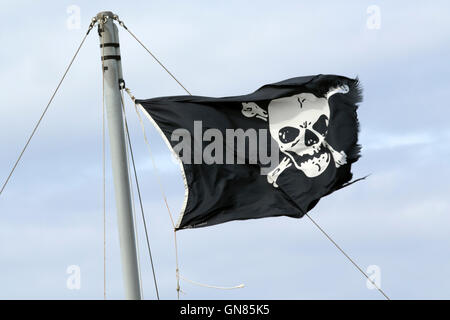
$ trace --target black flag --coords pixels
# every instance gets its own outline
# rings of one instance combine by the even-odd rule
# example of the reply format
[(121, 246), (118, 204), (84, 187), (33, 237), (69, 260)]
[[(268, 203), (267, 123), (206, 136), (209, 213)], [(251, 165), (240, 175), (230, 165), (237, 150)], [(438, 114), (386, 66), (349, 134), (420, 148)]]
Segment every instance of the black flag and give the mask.
[(178, 96), (157, 98), (146, 100), (136, 100), (159, 130), (169, 146), (181, 161), (186, 191), (184, 205), (176, 229), (208, 226), (229, 221), (274, 216), (287, 216), (299, 218), (314, 207), (320, 198), (345, 186), (352, 178), (351, 165), (359, 158), (357, 104), (362, 100), (361, 91), (357, 80), (330, 74), (295, 78), (263, 86), (252, 94), (232, 97), (216, 98), (196, 96)]

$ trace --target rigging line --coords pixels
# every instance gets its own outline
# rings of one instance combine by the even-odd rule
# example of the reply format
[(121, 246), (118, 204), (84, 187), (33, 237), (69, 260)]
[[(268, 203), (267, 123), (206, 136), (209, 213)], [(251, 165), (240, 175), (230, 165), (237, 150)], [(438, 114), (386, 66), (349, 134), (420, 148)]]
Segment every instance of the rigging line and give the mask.
[[(130, 148), (128, 144), (126, 144), (127, 167), (131, 194), (132, 206), (132, 214), (134, 226), (136, 241), (136, 245), (138, 260), (138, 267), (139, 279), (142, 279), (140, 257), (140, 252), (139, 237), (136, 219), (136, 209), (134, 191), (133, 184), (133, 180), (131, 175), (130, 158)], [(144, 299), (142, 281), (139, 281), (141, 297)], [(124, 119), (124, 127), (126, 123), (125, 109), (122, 102), (122, 111)], [(123, 94), (121, 91), (121, 101), (123, 101)], [(128, 140), (128, 132), (126, 132), (127, 138)]]
[(225, 290), (230, 290), (244, 288), (245, 286), (246, 285), (242, 284), (236, 286), (228, 287), (216, 286), (205, 284), (191, 280), (180, 275), (179, 274), (180, 279), (195, 285), (204, 287), (209, 288)]
[(128, 125), (125, 113), (123, 93), (121, 89), (121, 98), (124, 117), (125, 126), (128, 143), (131, 157), (136, 184), (141, 211), (146, 238), (147, 245), (152, 269), (153, 276), (157, 299), (160, 300), (158, 287), (156, 277), (152, 254), (150, 244), (147, 226), (143, 207), (141, 194), (138, 179), (137, 174), (132, 147), (131, 141), (128, 128)]
[(113, 19), (114, 19), (135, 39), (153, 58), (176, 82), (181, 86), (188, 95), (192, 95), (180, 81), (176, 78), (160, 60), (144, 45), (142, 41), (138, 39), (136, 35), (130, 30), (128, 28), (123, 22), (124, 21), (119, 20), (118, 16), (114, 14)]
[(134, 104), (135, 108), (141, 127), (143, 134), (144, 140), (149, 150), (150, 157), (152, 162), (152, 166), (155, 172), (159, 188), (161, 193), (171, 221), (173, 227), (175, 230), (175, 224), (168, 202), (164, 189), (163, 185), (161, 181), (157, 166), (153, 156), (152, 149), (146, 134), (145, 127), (144, 123), (137, 107), (134, 96), (131, 93), (130, 89), (127, 88), (123, 89), (127, 92)]
[[(128, 144), (126, 144), (127, 166), (128, 171), (129, 175), (129, 181), (131, 194), (132, 204), (132, 212), (135, 234), (136, 240), (136, 244), (138, 260), (138, 267), (139, 279), (142, 279), (141, 269), (140, 258), (140, 251), (139, 238), (137, 225), (136, 220), (136, 211), (135, 200), (133, 184), (133, 180), (131, 176), (130, 157), (129, 148)], [(144, 299), (142, 283), (142, 281), (139, 281), (141, 297)]]
[(178, 249), (177, 242), (176, 229), (174, 229), (174, 244), (176, 263), (176, 282), (177, 300), (181, 299), (180, 298), (180, 292), (182, 292), (180, 287), (180, 283), (179, 264)]
[(306, 213), (305, 214), (316, 227), (326, 236), (341, 253), (359, 270), (374, 286), (387, 300), (391, 299), (386, 295), (382, 289), (378, 287), (362, 269), (353, 259), (349, 257), (349, 256), (324, 230)]
[(235, 286), (230, 287), (218, 286), (211, 285), (198, 282), (187, 278), (180, 275), (179, 270), (178, 248), (177, 243), (176, 230), (174, 230), (174, 242), (175, 246), (176, 268), (177, 290), (177, 298), (179, 301), (180, 293), (182, 291), (180, 287), (180, 280), (182, 280), (198, 286), (209, 288), (224, 290), (228, 290), (239, 289), (246, 287), (244, 286), (246, 285), (242, 284)]
[(2, 186), (0, 190), (0, 195), (1, 195), (9, 181), (15, 170), (23, 155), (32, 139), (51, 104), (66, 76), (78, 54), (91, 30), (96, 22), (95, 17), (89, 26), (89, 27), (70, 62), (66, 68), (64, 73), (46, 106), (43, 111), (39, 119), (33, 129), (32, 132), (14, 164), (8, 176)]
[(165, 204), (173, 227), (174, 233), (174, 244), (176, 263), (176, 278), (177, 284), (176, 288), (177, 294), (177, 299), (179, 300), (181, 290), (180, 288), (179, 265), (178, 252), (176, 232), (174, 220), (165, 194), (164, 188), (160, 179), (159, 173), (153, 156), (152, 149), (149, 142), (146, 134), (145, 127), (135, 101), (135, 97), (131, 93), (130, 88), (124, 88), (124, 89), (130, 97), (134, 104), (136, 113), (138, 117), (141, 127), (143, 134), (144, 140), (148, 148), (153, 168), (154, 169), (158, 184), (161, 193)]

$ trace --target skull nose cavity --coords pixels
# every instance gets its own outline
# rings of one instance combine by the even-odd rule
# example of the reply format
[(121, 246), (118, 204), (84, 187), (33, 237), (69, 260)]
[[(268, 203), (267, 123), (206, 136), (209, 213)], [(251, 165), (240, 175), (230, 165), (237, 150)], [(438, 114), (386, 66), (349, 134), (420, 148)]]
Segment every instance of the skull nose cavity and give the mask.
[(284, 127), (279, 130), (278, 134), (279, 138), (282, 143), (288, 143), (293, 141), (296, 139), (300, 132), (300, 130), (296, 128), (287, 126), (289, 127)]
[(307, 146), (311, 146), (318, 143), (319, 142), (319, 138), (318, 137), (315, 133), (308, 129), (306, 129), (305, 134), (305, 145)]

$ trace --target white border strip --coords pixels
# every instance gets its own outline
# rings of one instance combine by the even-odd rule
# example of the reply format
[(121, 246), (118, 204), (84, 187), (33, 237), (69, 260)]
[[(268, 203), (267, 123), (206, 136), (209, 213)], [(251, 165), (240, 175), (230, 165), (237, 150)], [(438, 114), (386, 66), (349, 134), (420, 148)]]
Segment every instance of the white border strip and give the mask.
[(136, 105), (140, 107), (141, 110), (159, 133), (172, 153), (174, 157), (178, 160), (180, 167), (185, 189), (185, 196), (182, 208), (181, 207), (181, 212), (177, 221), (175, 228), (178, 229), (180, 225), (184, 215), (186, 208), (188, 199), (189, 191), (187, 181), (185, 174), (183, 163), (178, 155), (173, 149), (169, 141), (161, 129), (156, 122), (141, 104), (136, 103)]

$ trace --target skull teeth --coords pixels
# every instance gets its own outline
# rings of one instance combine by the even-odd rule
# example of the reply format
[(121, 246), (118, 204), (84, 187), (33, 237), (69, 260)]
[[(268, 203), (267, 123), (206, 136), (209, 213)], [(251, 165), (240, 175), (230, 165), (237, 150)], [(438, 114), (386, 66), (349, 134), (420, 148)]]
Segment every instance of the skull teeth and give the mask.
[(317, 147), (314, 147), (306, 149), (302, 154), (307, 154), (311, 156), (315, 155), (321, 152), (322, 148), (322, 144)]
[(328, 164), (330, 160), (330, 154), (326, 145), (321, 143), (317, 146), (312, 147), (302, 151), (302, 153), (300, 154), (290, 151), (286, 152), (288, 154), (299, 169), (311, 167), (315, 167), (319, 171), (323, 170), (323, 166)]

